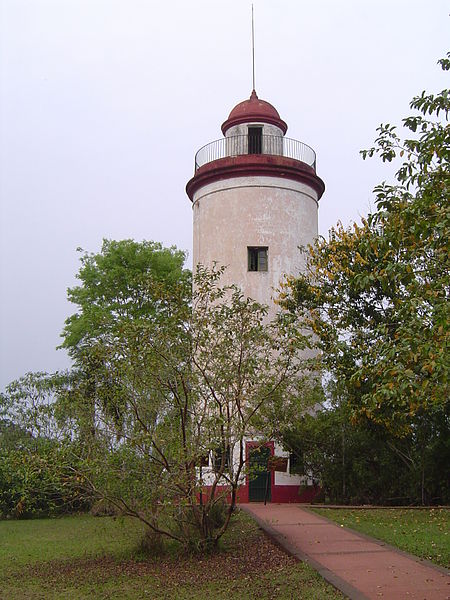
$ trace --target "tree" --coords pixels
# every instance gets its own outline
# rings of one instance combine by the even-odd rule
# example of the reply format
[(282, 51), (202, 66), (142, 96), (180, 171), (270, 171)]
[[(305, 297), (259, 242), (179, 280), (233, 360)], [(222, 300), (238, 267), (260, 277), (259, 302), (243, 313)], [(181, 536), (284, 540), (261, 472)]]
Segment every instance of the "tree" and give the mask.
[(193, 309), (184, 302), (183, 297), (162, 291), (158, 303), (165, 316), (162, 320), (136, 319), (122, 326), (120, 334), (109, 339), (105, 336), (90, 348), (105, 371), (100, 376), (101, 380), (112, 379), (115, 383), (96, 406), (98, 430), (85, 470), (84, 479), (91, 492), (118, 506), (122, 512), (140, 519), (156, 534), (175, 539), (186, 546), (205, 549), (214, 547), (227, 528), (236, 504), (238, 488), (247, 472), (244, 439), (257, 431), (260, 436), (273, 434), (273, 423), (269, 415), (282, 396), (285, 416), (291, 410), (297, 413), (302, 389), (300, 352), (307, 344), (292, 316), (287, 314), (270, 323), (266, 323), (267, 309), (242, 295), (235, 286), (220, 287), (221, 269), (208, 270), (200, 268), (195, 277)]
[(0, 516), (20, 518), (54, 515), (88, 508), (75, 474), (79, 466), (75, 457), (78, 453), (72, 442), (70, 428), (58, 408), (58, 395), (66, 381), (66, 376), (58, 373), (51, 375), (43, 373), (29, 373), (9, 385), (0, 399), (0, 413), (3, 417), (0, 421)]
[(425, 432), (423, 428), (413, 428), (411, 432), (400, 439), (389, 432), (384, 427), (367, 420), (351, 424), (349, 417), (349, 409), (345, 402), (324, 407), (313, 416), (307, 413), (298, 416), (286, 426), (283, 435), (284, 444), (297, 458), (296, 464), (300, 467), (300, 473), (308, 473), (320, 482), (323, 498), (333, 503), (397, 505), (414, 504), (445, 504), (449, 501), (448, 472), (450, 454), (449, 417), (442, 412), (433, 414), (433, 420), (426, 420), (429, 430)]
[(238, 489), (248, 471), (244, 439), (257, 435), (262, 441), (278, 432), (283, 422), (306, 405), (306, 384), (301, 374), (308, 364), (301, 360), (301, 352), (310, 343), (300, 332), (295, 315), (281, 314), (272, 322), (267, 322), (267, 308), (247, 298), (234, 286), (221, 287), (220, 278), (224, 269), (216, 268), (210, 270), (199, 268), (194, 279), (194, 294), (187, 303), (184, 285), (165, 286), (151, 275), (140, 282), (158, 309), (153, 313), (134, 314), (133, 318), (119, 318), (90, 339), (76, 355), (76, 372), (59, 378), (56, 388), (47, 387), (48, 377), (27, 378), (9, 388), (12, 405), (17, 407), (22, 398), (31, 398), (30, 425), (46, 423), (56, 439), (73, 453), (73, 471), (86, 499), (101, 500), (123, 513), (141, 520), (152, 536), (171, 538), (191, 549), (204, 550), (214, 548), (227, 528), (236, 505)]
[(120, 339), (121, 329), (138, 320), (155, 321), (163, 320), (166, 316), (159, 296), (172, 294), (188, 307), (191, 301), (191, 272), (184, 268), (186, 253), (175, 248), (164, 248), (160, 243), (148, 241), (138, 242), (131, 240), (103, 240), (101, 252), (97, 253), (82, 252), (81, 267), (77, 275), (81, 285), (68, 289), (68, 299), (78, 306), (78, 311), (66, 320), (62, 336), (64, 340), (61, 347), (67, 349), (74, 365), (66, 377), (64, 394), (66, 410), (72, 419), (72, 426), (83, 429), (77, 433), (83, 436), (88, 449), (91, 437), (96, 436), (97, 426), (95, 407), (102, 398), (118, 419), (117, 406), (111, 406), (110, 398), (126, 394), (126, 390), (112, 389), (121, 382), (115, 380), (104, 369), (96, 349), (103, 343), (112, 344)]
[[(0, 404), (0, 441), (2, 492), (2, 510), (16, 515), (49, 514), (68, 506), (80, 506), (80, 486), (76, 478), (80, 470), (80, 461), (88, 461), (98, 432), (101, 428), (99, 405), (108, 410), (118, 419), (117, 406), (113, 406), (112, 397), (118, 398), (121, 392), (95, 356), (99, 342), (116, 340), (121, 328), (136, 319), (157, 320), (164, 317), (157, 303), (162, 289), (168, 294), (175, 290), (183, 299), (184, 305), (189, 306), (191, 293), (191, 275), (189, 270), (184, 269), (185, 253), (174, 248), (164, 248), (156, 242), (113, 241), (104, 240), (100, 253), (83, 253), (81, 260), (82, 265), (77, 276), (82, 284), (68, 290), (68, 299), (78, 306), (78, 312), (67, 319), (63, 334), (65, 347), (73, 360), (73, 368), (63, 373), (28, 373), (8, 386), (7, 391)], [(75, 505), (70, 491), (75, 490)]]
[(64, 339), (62, 346), (68, 350), (70, 356), (76, 361), (85, 348), (96, 342), (103, 335), (111, 335), (120, 323), (138, 318), (154, 319), (159, 317), (158, 298), (153, 295), (160, 287), (168, 290), (182, 287), (185, 301), (189, 304), (191, 291), (191, 272), (184, 268), (186, 253), (175, 248), (164, 248), (160, 243), (148, 241), (138, 242), (131, 240), (114, 241), (104, 239), (100, 254), (84, 252), (80, 260), (82, 265), (77, 276), (82, 285), (68, 289), (68, 300), (78, 306), (78, 311), (67, 319), (62, 335)]
[[(374, 189), (377, 209), (359, 224), (345, 230), (340, 223), (330, 231), (328, 240), (320, 239), (309, 250), (307, 274), (290, 280), (284, 299), (286, 305), (300, 313), (316, 334), (323, 361), (337, 383), (344, 391), (354, 418), (367, 418), (401, 436), (425, 425), (429, 416), (433, 421), (433, 413), (444, 410), (448, 399), (448, 356), (450, 215), (449, 206), (450, 129), (447, 123), (450, 106), (449, 90), (434, 95), (423, 93), (412, 100), (411, 105), (418, 113), (403, 120), (403, 126), (418, 136), (402, 140), (392, 125), (381, 125), (375, 147), (362, 152), (364, 158), (378, 153), (383, 161), (404, 160), (397, 172), (395, 185), (382, 184)], [(450, 59), (439, 60), (442, 69), (450, 69)]]

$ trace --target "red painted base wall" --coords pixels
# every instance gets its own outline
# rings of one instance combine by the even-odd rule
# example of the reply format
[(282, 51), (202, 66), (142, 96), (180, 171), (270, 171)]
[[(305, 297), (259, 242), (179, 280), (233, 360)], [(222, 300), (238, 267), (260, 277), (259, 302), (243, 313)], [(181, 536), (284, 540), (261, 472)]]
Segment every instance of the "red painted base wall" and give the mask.
[[(319, 486), (303, 486), (273, 485), (272, 483), (271, 490), (271, 502), (276, 503), (311, 503), (320, 492), (321, 491)], [(240, 487), (237, 494), (237, 503), (249, 503), (249, 493), (248, 484)], [(216, 493), (223, 493), (227, 491), (227, 487), (216, 487)], [(210, 487), (205, 486), (204, 491), (205, 495), (208, 495)], [(230, 502), (230, 495), (227, 493), (227, 501)], [(299, 492), (300, 486), (302, 489), (301, 494)]]
[[(315, 497), (319, 494), (320, 490), (319, 486), (299, 486), (277, 485), (272, 487), (272, 502), (281, 503), (309, 503), (313, 501)], [(301, 492), (299, 493), (300, 488), (301, 488)]]

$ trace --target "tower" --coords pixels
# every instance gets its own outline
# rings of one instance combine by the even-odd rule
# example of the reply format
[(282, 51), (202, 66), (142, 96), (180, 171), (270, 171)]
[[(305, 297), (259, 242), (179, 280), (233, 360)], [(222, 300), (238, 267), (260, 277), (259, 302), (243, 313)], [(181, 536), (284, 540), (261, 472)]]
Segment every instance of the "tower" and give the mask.
[(195, 175), (187, 184), (186, 191), (193, 204), (193, 263), (210, 267), (215, 260), (219, 265), (228, 265), (222, 283), (237, 285), (246, 295), (263, 304), (268, 304), (272, 315), (276, 309), (272, 299), (284, 274), (294, 275), (302, 271), (302, 259), (298, 247), (312, 243), (318, 234), (318, 202), (324, 190), (324, 182), (315, 174), (316, 159), (314, 151), (304, 143), (285, 137), (287, 126), (272, 105), (259, 98), (254, 89), (250, 98), (236, 105), (222, 126), (223, 138), (203, 146), (195, 156)]
[[(274, 302), (280, 282), (285, 275), (298, 275), (305, 266), (299, 247), (311, 244), (318, 235), (318, 202), (324, 191), (324, 182), (317, 176), (315, 151), (304, 143), (286, 137), (287, 126), (271, 103), (259, 99), (254, 89), (250, 98), (236, 105), (222, 125), (223, 137), (204, 146), (196, 153), (194, 175), (185, 187), (193, 206), (193, 267), (199, 264), (209, 268), (215, 263), (228, 266), (220, 284), (236, 284), (245, 295), (269, 307), (268, 319), (272, 318), (278, 309)], [(254, 478), (246, 477), (239, 491), (241, 501), (270, 499), (276, 502), (310, 501), (314, 495), (313, 488), (299, 497), (299, 485), (305, 485), (305, 478), (282, 472), (272, 473), (268, 470)], [(247, 460), (252, 463), (252, 454), (266, 461), (269, 454), (288, 458), (288, 454), (273, 442), (264, 444), (265, 452), (261, 452), (261, 444), (255, 439), (245, 441)], [(259, 453), (252, 453), (256, 446)]]

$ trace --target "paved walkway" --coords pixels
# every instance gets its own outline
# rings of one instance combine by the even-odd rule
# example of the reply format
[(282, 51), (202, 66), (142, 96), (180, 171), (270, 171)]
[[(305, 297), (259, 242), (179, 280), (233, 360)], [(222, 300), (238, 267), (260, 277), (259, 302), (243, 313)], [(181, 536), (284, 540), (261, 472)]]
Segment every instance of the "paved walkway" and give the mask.
[(450, 576), (446, 571), (405, 553), (394, 549), (388, 545), (340, 526), (295, 504), (266, 504), (252, 503), (239, 506), (253, 516), (259, 524), (277, 543), (299, 559), (308, 563), (326, 579), (352, 600), (450, 600)]

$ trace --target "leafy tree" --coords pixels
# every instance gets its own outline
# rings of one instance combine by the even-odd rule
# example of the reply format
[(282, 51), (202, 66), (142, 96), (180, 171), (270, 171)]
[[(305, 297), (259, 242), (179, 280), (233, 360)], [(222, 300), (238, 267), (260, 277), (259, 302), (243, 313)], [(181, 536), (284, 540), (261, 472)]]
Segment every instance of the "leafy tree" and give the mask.
[(13, 449), (27, 446), (30, 438), (30, 434), (11, 419), (11, 415), (9, 413), (9, 408), (10, 404), (6, 395), (0, 392), (0, 450), (9, 449)]
[(66, 377), (58, 373), (51, 375), (43, 373), (29, 373), (9, 385), (0, 402), (0, 413), (4, 416), (0, 423), (0, 516), (7, 517), (24, 518), (54, 515), (88, 508), (76, 475), (79, 466), (71, 439), (71, 431), (64, 417), (57, 408), (58, 395), (66, 381)]
[(68, 444), (57, 443), (47, 440), (34, 440), (33, 446), (27, 449), (0, 448), (0, 517), (28, 518), (33, 517), (52, 516), (87, 509), (88, 505), (76, 474), (79, 469), (73, 450)]
[(169, 289), (183, 288), (185, 301), (189, 304), (191, 272), (183, 267), (187, 255), (174, 247), (165, 248), (158, 242), (126, 240), (117, 241), (104, 239), (100, 254), (84, 252), (81, 258), (81, 267), (77, 276), (82, 285), (68, 289), (68, 300), (78, 306), (78, 311), (67, 319), (62, 335), (64, 339), (62, 347), (67, 348), (71, 357), (77, 360), (84, 348), (88, 348), (104, 335), (111, 335), (121, 322), (139, 318), (153, 319), (159, 316), (158, 297), (153, 294), (160, 288)]
[[(183, 267), (187, 255), (174, 247), (165, 248), (158, 242), (125, 240), (120, 241), (104, 240), (100, 253), (82, 253), (81, 267), (77, 276), (82, 285), (68, 289), (68, 299), (78, 306), (78, 311), (67, 319), (62, 335), (64, 340), (61, 346), (67, 349), (74, 362), (74, 367), (68, 375), (65, 387), (65, 409), (73, 427), (82, 428), (78, 433), (83, 435), (87, 449), (98, 428), (95, 409), (99, 401), (113, 413), (116, 419), (120, 418), (118, 405), (112, 405), (110, 398), (126, 395), (127, 390), (114, 388), (121, 383), (106, 372), (95, 349), (104, 342), (110, 344), (120, 340), (122, 328), (137, 320), (158, 321), (166, 319), (165, 308), (160, 302), (160, 296), (173, 294), (188, 307), (191, 300), (191, 272)], [(81, 410), (83, 418), (79, 419)]]
[(65, 421), (65, 416), (54, 413), (55, 402), (63, 388), (67, 386), (71, 374), (57, 372), (53, 374), (42, 372), (29, 372), (7, 386), (0, 408), (4, 416), (4, 420), (14, 431), (22, 432), (15, 449), (24, 448), (34, 449), (39, 440), (56, 439), (57, 434), (61, 438), (70, 433), (70, 428)]
[[(192, 549), (206, 550), (215, 547), (228, 526), (236, 504), (238, 489), (248, 471), (244, 439), (257, 435), (261, 441), (279, 431), (282, 423), (306, 405), (303, 371), (308, 365), (301, 360), (301, 352), (310, 343), (300, 332), (295, 316), (287, 313), (268, 323), (267, 308), (247, 298), (234, 286), (220, 287), (221, 269), (200, 269), (196, 272), (192, 301), (187, 303), (185, 285), (163, 285), (151, 275), (139, 282), (158, 309), (152, 315), (136, 313), (132, 318), (119, 318), (90, 339), (76, 355), (76, 370), (57, 379), (41, 374), (27, 377), (9, 387), (11, 405), (25, 427), (28, 415), (30, 431), (43, 431), (73, 453), (73, 470), (87, 500), (98, 499), (126, 514), (141, 520), (153, 536), (171, 538)], [(67, 473), (67, 464), (63, 462), (63, 473)]]
[[(9, 385), (0, 405), (0, 417), (2, 421), (0, 432), (2, 511), (17, 516), (28, 516), (54, 512), (70, 505), (80, 507), (80, 485), (76, 478), (80, 468), (80, 461), (87, 461), (92, 452), (96, 436), (101, 428), (99, 405), (108, 410), (119, 420), (118, 404), (114, 405), (112, 398), (117, 398), (127, 390), (119, 389), (95, 354), (98, 343), (116, 340), (122, 326), (136, 319), (157, 320), (164, 317), (158, 303), (161, 290), (181, 294), (184, 304), (189, 305), (191, 291), (189, 270), (184, 269), (185, 253), (153, 242), (115, 241), (104, 240), (101, 252), (96, 254), (83, 253), (81, 260), (82, 265), (78, 274), (81, 285), (68, 290), (69, 299), (78, 306), (78, 311), (67, 320), (63, 335), (63, 347), (67, 348), (75, 366), (69, 371), (62, 373), (29, 373)], [(77, 494), (75, 505), (71, 499), (72, 488)]]
[(97, 405), (98, 432), (84, 472), (85, 483), (92, 493), (119, 507), (121, 511), (140, 519), (156, 534), (175, 539), (186, 546), (204, 549), (214, 547), (227, 528), (237, 500), (237, 491), (247, 470), (244, 439), (264, 426), (269, 436), (274, 426), (268, 416), (282, 396), (286, 412), (298, 412), (301, 385), (299, 352), (307, 344), (291, 316), (286, 315), (271, 323), (266, 323), (267, 308), (245, 298), (236, 287), (219, 287), (222, 269), (212, 270), (200, 269), (195, 277), (193, 310), (185, 303), (182, 295), (162, 293), (158, 303), (165, 316), (161, 321), (140, 319), (122, 326), (119, 338), (103, 338), (91, 349), (104, 369), (101, 379), (111, 378), (117, 383)]
[(427, 420), (428, 430), (424, 436), (424, 428), (412, 428), (411, 433), (399, 438), (388, 432), (385, 428), (367, 420), (359, 423), (351, 423), (348, 407), (343, 403), (322, 409), (313, 416), (308, 414), (298, 415), (283, 431), (284, 444), (296, 455), (301, 474), (307, 472), (320, 482), (323, 493), (322, 498), (333, 503), (398, 505), (411, 504), (446, 504), (449, 499), (448, 481), (450, 458), (449, 414), (434, 415), (434, 421)]
[[(320, 239), (309, 249), (308, 272), (290, 281), (283, 302), (303, 316), (316, 335), (325, 366), (345, 393), (354, 418), (368, 419), (399, 435), (405, 435), (424, 426), (445, 408), (448, 398), (448, 356), (450, 215), (449, 204), (450, 129), (447, 123), (450, 106), (449, 90), (433, 95), (424, 92), (410, 103), (417, 113), (403, 120), (403, 126), (417, 136), (402, 140), (393, 125), (381, 125), (375, 147), (362, 153), (364, 158), (378, 153), (384, 162), (398, 158), (403, 161), (397, 172), (395, 185), (382, 184), (375, 188), (377, 209), (359, 224), (345, 230), (340, 223), (330, 231), (328, 240)], [(439, 62), (444, 70), (450, 69), (450, 61), (446, 59)]]

